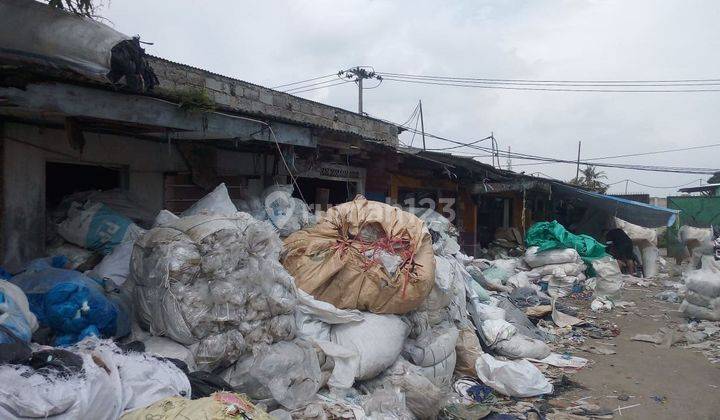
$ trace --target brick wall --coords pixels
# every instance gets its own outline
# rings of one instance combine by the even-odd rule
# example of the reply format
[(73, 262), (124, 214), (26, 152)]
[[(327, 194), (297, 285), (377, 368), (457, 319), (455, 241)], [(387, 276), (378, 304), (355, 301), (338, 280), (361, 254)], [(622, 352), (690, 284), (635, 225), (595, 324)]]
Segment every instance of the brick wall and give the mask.
[(277, 91), (189, 66), (154, 57), (147, 57), (160, 82), (158, 92), (171, 95), (175, 91), (181, 91), (194, 88), (205, 88), (218, 107), (235, 111), (283, 120), (290, 122), (335, 130), (359, 136), (363, 138), (382, 142), (394, 145), (398, 143), (396, 126), (349, 111), (315, 102)]

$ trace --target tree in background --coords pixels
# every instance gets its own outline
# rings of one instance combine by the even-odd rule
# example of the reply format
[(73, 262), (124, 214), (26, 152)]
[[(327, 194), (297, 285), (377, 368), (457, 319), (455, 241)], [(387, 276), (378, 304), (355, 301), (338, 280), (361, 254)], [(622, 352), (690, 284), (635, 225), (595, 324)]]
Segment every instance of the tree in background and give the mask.
[(710, 184), (715, 184), (720, 183), (720, 172), (715, 172), (712, 177), (707, 180), (707, 183)]
[(570, 183), (599, 193), (605, 193), (609, 186), (609, 185), (599, 180), (607, 178), (604, 172), (597, 170), (595, 166), (587, 165), (581, 172), (580, 176), (571, 180)]

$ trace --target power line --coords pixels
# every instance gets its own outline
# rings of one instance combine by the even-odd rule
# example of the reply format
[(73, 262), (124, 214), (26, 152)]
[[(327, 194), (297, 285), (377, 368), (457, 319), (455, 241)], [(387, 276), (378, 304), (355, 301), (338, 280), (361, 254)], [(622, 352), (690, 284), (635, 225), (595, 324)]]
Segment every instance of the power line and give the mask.
[[(717, 144), (713, 144), (683, 148), (670, 149), (658, 151), (639, 153), (626, 154), (620, 155), (606, 156), (590, 158), (586, 158), (585, 161), (592, 161), (608, 159), (627, 157), (631, 157), (652, 155), (684, 151), (703, 149), (707, 148), (720, 147), (720, 143), (715, 143)], [(516, 165), (517, 166), (526, 166), (543, 165), (552, 164), (555, 162), (544, 162), (540, 163), (528, 163)]]
[[(606, 163), (595, 163), (584, 161), (580, 161), (581, 164), (612, 168), (659, 172), (679, 173), (712, 174), (720, 169), (708, 168), (678, 167), (643, 165), (620, 164)], [(472, 145), (432, 134), (426, 132), (425, 135), (429, 137), (478, 150), (488, 153), (493, 153), (498, 157), (511, 157), (523, 160), (534, 160), (547, 162), (573, 164), (577, 164), (577, 160), (568, 160), (552, 158), (515, 152), (509, 153), (476, 145)], [(407, 130), (417, 133), (417, 130), (407, 126), (401, 126)], [(396, 125), (399, 125), (396, 123), (378, 118), (386, 122)], [(470, 158), (476, 156), (466, 156)]]
[(289, 86), (300, 84), (307, 82), (312, 81), (323, 79), (334, 76), (338, 75), (336, 74), (329, 74), (331, 75), (320, 76), (300, 81), (284, 84), (271, 87), (270, 89), (276, 89), (284, 87)]
[(291, 93), (293, 91), (305, 89), (311, 87), (338, 82), (338, 79), (331, 79), (325, 81), (313, 83), (311, 84), (307, 84), (288, 89), (283, 92), (287, 93)]
[(658, 154), (669, 153), (673, 152), (694, 150), (708, 148), (716, 147), (720, 146), (720, 143), (713, 144), (683, 148), (670, 149), (658, 151), (639, 153), (620, 155), (611, 156), (607, 156), (592, 158), (584, 159), (587, 160), (598, 160), (615, 158), (628, 157), (642, 156)]
[(459, 145), (442, 148), (429, 148), (425, 150), (430, 151), (442, 151), (451, 150), (463, 147), (470, 146), (474, 145), (486, 140), (494, 138), (492, 136), (488, 136), (486, 137), (463, 145)]
[(432, 85), (471, 88), (507, 90), (528, 91), (570, 92), (585, 92), (614, 93), (687, 93), (710, 92), (720, 92), (720, 89), (581, 89), (569, 88), (547, 87), (530, 87), (526, 86), (522, 87), (516, 86), (499, 85), (475, 84), (448, 82), (437, 82), (421, 80), (396, 78), (386, 76), (382, 80), (425, 85)]
[(714, 85), (719, 83), (720, 79), (683, 79), (661, 80), (545, 80), (523, 79), (478, 78), (443, 76), (417, 75), (401, 73), (378, 72), (379, 74), (394, 77), (398, 77), (419, 79), (442, 80), (464, 81), (471, 82), (481, 82), (485, 83), (489, 82), (506, 83), (533, 84), (568, 84), (572, 85), (576, 84), (623, 85), (635, 84), (640, 85), (644, 85), (653, 83), (662, 84), (697, 83), (702, 84), (702, 83)]
[(344, 84), (351, 83), (351, 81), (339, 81), (339, 82), (332, 84), (316, 87), (297, 91), (287, 92), (285, 93), (289, 93), (294, 95), (305, 92), (331, 87)]
[(644, 184), (630, 179), (625, 179), (615, 182), (606, 184), (610, 186), (625, 182), (629, 182), (635, 184), (648, 188), (665, 189), (677, 188), (693, 184), (694, 183), (701, 182), (704, 180), (699, 178), (689, 182), (673, 186), (656, 186)]

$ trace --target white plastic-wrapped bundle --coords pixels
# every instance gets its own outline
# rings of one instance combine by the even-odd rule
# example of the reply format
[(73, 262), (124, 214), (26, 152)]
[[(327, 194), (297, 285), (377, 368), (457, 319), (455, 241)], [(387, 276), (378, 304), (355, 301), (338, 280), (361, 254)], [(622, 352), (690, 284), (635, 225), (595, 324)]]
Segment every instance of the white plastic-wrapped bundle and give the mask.
[(532, 268), (550, 265), (572, 263), (576, 263), (580, 261), (580, 257), (577, 251), (571, 248), (547, 250), (548, 251), (538, 252), (539, 247), (531, 247), (527, 249), (523, 260)]
[(294, 338), (295, 329), (293, 311), (296, 301), (296, 291), (293, 279), (278, 262), (281, 243), (274, 229), (266, 222), (258, 221), (244, 212), (230, 216), (199, 214), (181, 218), (171, 223), (151, 229), (135, 243), (131, 264), (132, 276), (136, 286), (136, 312), (139, 322), (154, 335), (167, 336), (193, 350), (198, 369), (209, 371), (235, 362), (248, 348)]
[(659, 251), (657, 247), (657, 230), (635, 225), (617, 218), (615, 218), (615, 223), (616, 227), (623, 230), (632, 241), (639, 251), (639, 256), (642, 261), (645, 277), (653, 277), (658, 274), (657, 259), (658, 261)]
[(686, 317), (716, 321), (720, 320), (720, 263), (714, 260), (714, 256), (703, 256), (701, 269), (689, 271), (683, 275), (688, 291), (684, 301), (682, 303), (680, 309)]

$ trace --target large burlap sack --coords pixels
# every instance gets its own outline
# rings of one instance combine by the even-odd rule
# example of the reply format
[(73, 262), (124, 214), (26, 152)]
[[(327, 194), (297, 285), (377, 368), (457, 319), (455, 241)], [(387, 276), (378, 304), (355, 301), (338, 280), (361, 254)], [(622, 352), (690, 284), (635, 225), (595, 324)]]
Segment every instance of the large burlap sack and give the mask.
[[(331, 208), (323, 219), (314, 227), (294, 233), (284, 241), (283, 265), (295, 279), (298, 286), (318, 299), (330, 303), (341, 309), (357, 309), (378, 313), (404, 314), (417, 308), (425, 299), (433, 288), (435, 273), (435, 263), (430, 233), (418, 217), (394, 207), (358, 196), (353, 201)], [(386, 261), (394, 259), (397, 263), (391, 267)]]

